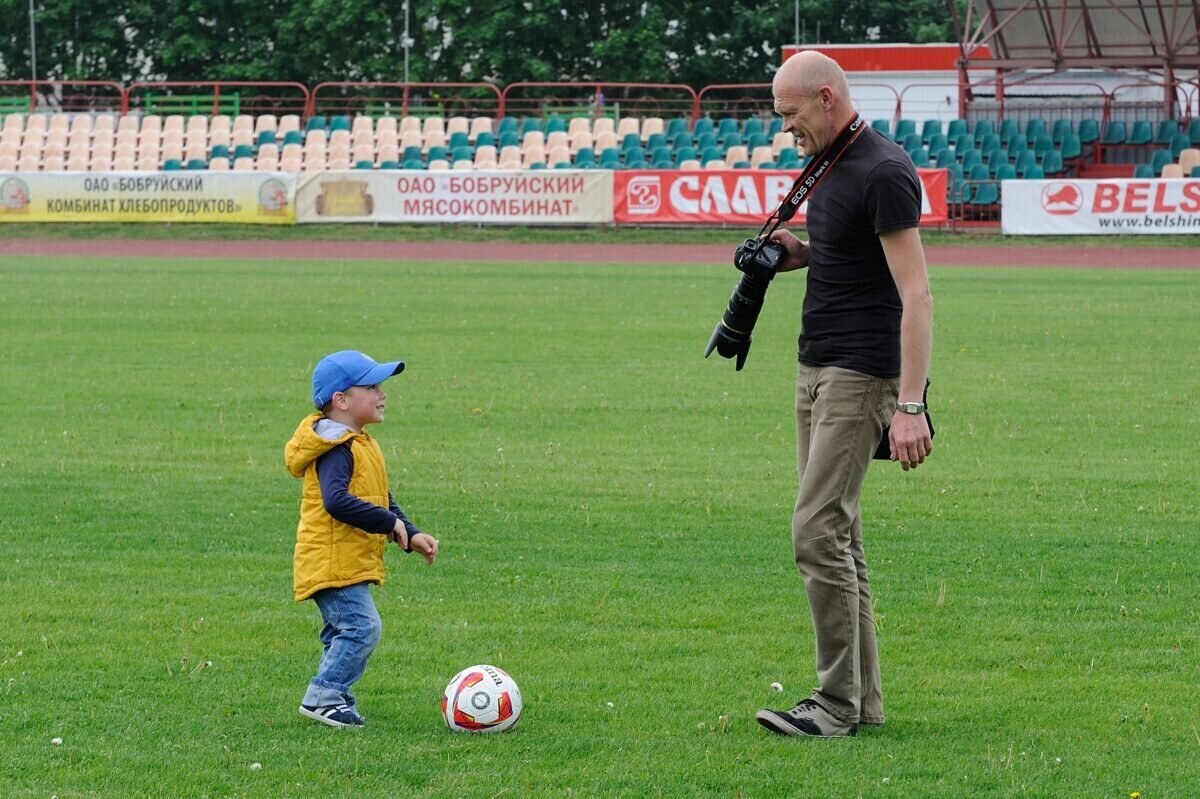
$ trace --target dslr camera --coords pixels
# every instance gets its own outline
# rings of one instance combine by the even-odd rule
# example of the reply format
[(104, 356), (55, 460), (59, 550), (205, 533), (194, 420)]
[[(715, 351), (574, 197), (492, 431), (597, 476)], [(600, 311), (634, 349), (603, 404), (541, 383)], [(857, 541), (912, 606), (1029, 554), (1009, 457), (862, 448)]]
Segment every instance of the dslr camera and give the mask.
[(726, 311), (714, 330), (704, 354), (707, 358), (714, 349), (724, 358), (736, 358), (736, 372), (743, 368), (752, 340), (751, 335), (764, 302), (766, 292), (786, 254), (782, 246), (762, 237), (746, 239), (734, 252), (734, 266), (743, 273), (729, 301)]

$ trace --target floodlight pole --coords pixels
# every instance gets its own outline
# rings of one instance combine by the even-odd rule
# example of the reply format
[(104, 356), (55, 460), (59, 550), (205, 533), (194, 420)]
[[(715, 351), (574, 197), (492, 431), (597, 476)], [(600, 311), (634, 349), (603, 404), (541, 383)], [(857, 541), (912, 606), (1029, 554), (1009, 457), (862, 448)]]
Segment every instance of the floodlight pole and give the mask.
[(795, 0), (794, 7), (794, 33), (793, 40), (797, 46), (800, 44), (800, 7), (799, 0)]
[(403, 80), (406, 85), (409, 81), (409, 55), (412, 42), (409, 33), (409, 0), (405, 0), (404, 4), (404, 33), (402, 43), (404, 51), (404, 76)]
[(28, 0), (31, 46), (31, 80), (36, 82), (37, 78), (36, 44), (35, 19), (34, 0)]

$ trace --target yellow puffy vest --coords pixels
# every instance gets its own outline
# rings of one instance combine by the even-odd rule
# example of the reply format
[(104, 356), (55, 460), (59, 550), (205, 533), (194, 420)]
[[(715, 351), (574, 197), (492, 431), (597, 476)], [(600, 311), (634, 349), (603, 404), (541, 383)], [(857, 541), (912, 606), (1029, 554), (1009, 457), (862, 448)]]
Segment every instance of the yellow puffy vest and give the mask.
[(315, 461), (326, 452), (349, 441), (354, 464), (348, 488), (350, 493), (362, 501), (389, 508), (387, 478), (383, 454), (377, 442), (367, 433), (349, 432), (333, 442), (315, 434), (314, 424), (323, 417), (315, 412), (303, 420), (285, 447), (285, 463), (292, 476), (304, 478), (294, 557), (294, 596), (297, 601), (305, 600), (323, 588), (347, 586), (363, 582), (383, 583), (385, 572), (382, 557), (387, 541), (387, 536), (367, 532), (336, 520), (325, 511)]

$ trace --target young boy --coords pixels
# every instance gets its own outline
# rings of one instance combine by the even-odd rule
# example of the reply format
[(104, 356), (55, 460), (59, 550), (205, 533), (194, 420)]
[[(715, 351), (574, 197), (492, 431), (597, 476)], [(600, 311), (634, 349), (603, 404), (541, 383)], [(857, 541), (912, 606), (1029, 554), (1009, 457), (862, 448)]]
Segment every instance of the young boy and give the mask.
[(294, 558), (294, 596), (297, 601), (314, 598), (325, 624), (319, 636), (325, 652), (300, 706), (300, 714), (333, 727), (364, 726), (349, 687), (362, 676), (381, 634), (381, 623), (367, 585), (384, 583), (382, 555), (387, 541), (393, 541), (408, 552), (417, 551), (432, 565), (438, 550), (438, 541), (412, 524), (396, 504), (389, 490), (382, 450), (363, 426), (383, 421), (386, 398), (381, 383), (405, 368), (401, 361), (380, 364), (358, 351), (339, 351), (320, 360), (313, 373), (313, 403), (320, 410), (303, 419), (285, 448), (285, 463), (291, 475), (304, 478)]

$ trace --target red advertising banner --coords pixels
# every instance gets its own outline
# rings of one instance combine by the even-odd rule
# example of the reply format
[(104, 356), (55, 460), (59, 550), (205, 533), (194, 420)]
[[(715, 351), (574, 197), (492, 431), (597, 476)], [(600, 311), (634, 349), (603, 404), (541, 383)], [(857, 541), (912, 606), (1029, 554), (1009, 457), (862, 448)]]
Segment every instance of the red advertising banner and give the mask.
[[(761, 225), (778, 207), (789, 192), (799, 173), (762, 170), (704, 170), (700, 171), (619, 171), (614, 173), (614, 221), (619, 224), (673, 223), (678, 224), (734, 224)], [(948, 222), (947, 195), (947, 169), (918, 169), (923, 186), (921, 224), (938, 224)], [(802, 205), (794, 220), (803, 221), (807, 205)]]

